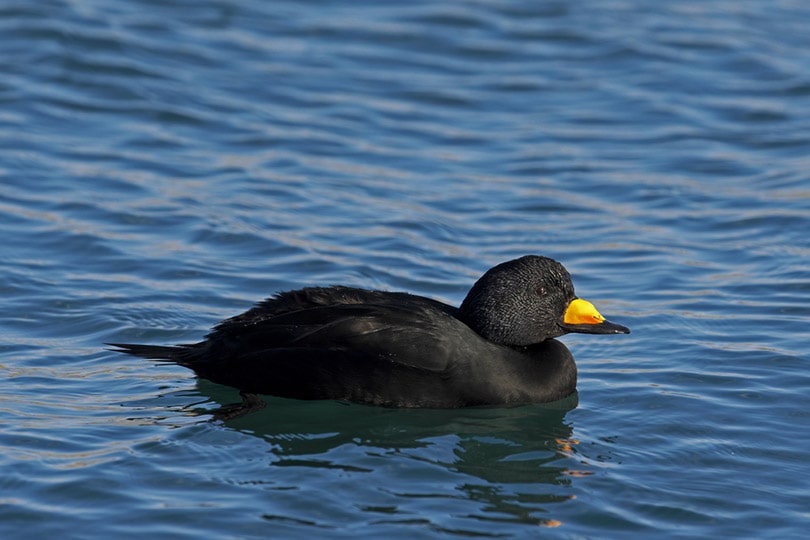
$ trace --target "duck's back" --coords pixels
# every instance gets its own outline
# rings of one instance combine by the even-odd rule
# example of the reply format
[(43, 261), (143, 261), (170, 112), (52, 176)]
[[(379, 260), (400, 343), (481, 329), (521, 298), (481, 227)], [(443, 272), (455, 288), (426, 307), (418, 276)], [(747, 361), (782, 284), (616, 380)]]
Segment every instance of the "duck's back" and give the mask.
[(382, 405), (447, 407), (463, 405), (463, 396), (456, 395), (454, 373), (464, 369), (459, 364), (475, 354), (474, 344), (485, 341), (454, 316), (458, 309), (437, 301), (409, 294), (365, 290), (346, 287), (304, 289), (282, 293), (258, 304), (247, 312), (222, 322), (200, 343), (187, 346), (172, 357), (173, 361), (194, 369), (200, 376), (250, 392), (308, 399), (336, 399)]
[(459, 309), (425, 297), (399, 292), (376, 291), (342, 286), (331, 287), (311, 287), (280, 293), (259, 303), (251, 309), (240, 315), (227, 319), (216, 326), (212, 334), (236, 325), (259, 321), (281, 315), (304, 312), (317, 308), (340, 308), (340, 306), (386, 306), (417, 311), (422, 310), (435, 310), (454, 317)]

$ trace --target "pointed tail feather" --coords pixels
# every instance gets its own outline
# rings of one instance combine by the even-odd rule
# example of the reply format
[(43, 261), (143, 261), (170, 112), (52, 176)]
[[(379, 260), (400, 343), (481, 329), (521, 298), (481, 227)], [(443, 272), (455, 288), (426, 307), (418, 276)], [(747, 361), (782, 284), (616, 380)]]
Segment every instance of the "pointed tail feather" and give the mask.
[(165, 346), (115, 343), (106, 343), (107, 345), (118, 348), (114, 351), (145, 358), (171, 361), (180, 362), (188, 356), (188, 347), (182, 346)]

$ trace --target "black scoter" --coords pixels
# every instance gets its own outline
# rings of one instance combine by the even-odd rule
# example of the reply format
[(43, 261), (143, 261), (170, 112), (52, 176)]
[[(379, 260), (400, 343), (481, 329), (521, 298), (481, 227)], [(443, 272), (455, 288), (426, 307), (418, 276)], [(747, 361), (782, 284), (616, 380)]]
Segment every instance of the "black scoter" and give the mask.
[(628, 328), (605, 320), (591, 303), (576, 297), (569, 273), (559, 262), (546, 257), (529, 255), (494, 266), (476, 282), (459, 308), (432, 299), (401, 292), (382, 292), (342, 286), (314, 287), (279, 293), (237, 316), (222, 321), (199, 343), (174, 346), (111, 344), (123, 352), (146, 358), (166, 360), (194, 370), (199, 377), (240, 390), (247, 408), (259, 408), (262, 403), (257, 394), (303, 399), (330, 399), (382, 406), (444, 408), (549, 402), (564, 398), (575, 391), (577, 375), (574, 359), (566, 347), (554, 338), (568, 333), (609, 334), (630, 333)]

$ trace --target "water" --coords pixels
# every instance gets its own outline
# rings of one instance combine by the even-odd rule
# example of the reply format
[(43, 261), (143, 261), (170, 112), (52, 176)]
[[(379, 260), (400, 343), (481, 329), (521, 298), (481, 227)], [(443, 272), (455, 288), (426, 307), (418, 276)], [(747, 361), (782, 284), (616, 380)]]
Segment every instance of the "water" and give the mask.
[[(0, 291), (0, 534), (4, 538), (60, 537), (79, 538), (455, 538), (459, 537), (660, 538), (803, 538), (810, 525), (810, 377), (808, 373), (810, 182), (810, 7), (792, 1), (437, 2), (10, 1), (0, 6)], [(210, 421), (210, 410), (238, 399), (234, 390), (195, 379), (188, 370), (107, 352), (103, 342), (179, 343), (199, 340), (212, 325), (278, 290), (330, 283), (409, 291), (458, 304), (474, 280), (491, 265), (529, 252), (552, 256), (570, 268), (579, 293), (634, 333), (628, 336), (567, 336), (580, 369), (579, 395), (551, 405), (453, 411), (405, 411), (271, 398), (266, 411), (224, 423)]]

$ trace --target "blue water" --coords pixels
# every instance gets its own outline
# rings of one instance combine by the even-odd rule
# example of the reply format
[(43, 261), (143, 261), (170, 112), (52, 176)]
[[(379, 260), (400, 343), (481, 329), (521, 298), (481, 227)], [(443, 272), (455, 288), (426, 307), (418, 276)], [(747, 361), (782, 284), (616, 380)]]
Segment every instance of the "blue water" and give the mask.
[[(520, 1), (378, 2), (7, 0), (0, 7), (0, 534), (1, 538), (629, 538), (805, 538), (810, 517), (810, 5), (785, 1)], [(265, 411), (224, 423), (211, 420), (211, 410), (239, 399), (235, 390), (197, 379), (187, 370), (109, 352), (103, 342), (180, 343), (199, 340), (213, 324), (282, 289), (335, 283), (418, 293), (456, 304), (487, 267), (527, 253), (550, 255), (568, 266), (580, 295), (594, 302), (608, 318), (633, 328), (630, 336), (566, 336), (581, 372), (577, 395), (555, 404), (453, 411), (403, 410), (269, 398)]]

